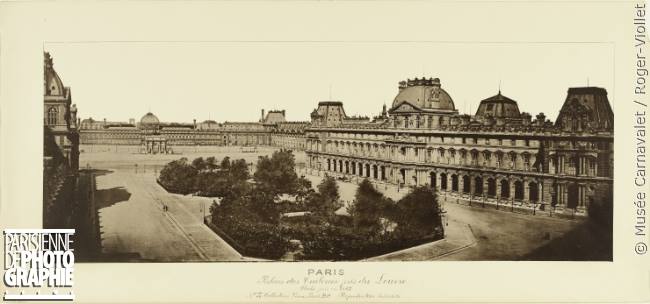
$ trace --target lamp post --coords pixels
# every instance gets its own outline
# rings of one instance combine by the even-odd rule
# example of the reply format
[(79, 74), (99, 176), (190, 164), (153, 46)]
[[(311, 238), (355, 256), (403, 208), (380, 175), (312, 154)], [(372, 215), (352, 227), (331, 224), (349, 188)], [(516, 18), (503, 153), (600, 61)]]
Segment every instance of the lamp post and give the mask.
[(205, 224), (206, 220), (206, 210), (205, 201), (202, 201), (202, 209), (201, 207), (203, 214), (202, 220)]
[(470, 208), (472, 206), (473, 194), (471, 189), (470, 189), (469, 204)]
[(537, 214), (536, 213), (536, 203), (537, 202), (533, 201), (533, 215)]
[(438, 208), (440, 223), (443, 227), (442, 226), (443, 232), (443, 238), (445, 237), (446, 233), (446, 228), (444, 227), (448, 226), (448, 220), (446, 215), (446, 211), (441, 203), (439, 201), (438, 206)]

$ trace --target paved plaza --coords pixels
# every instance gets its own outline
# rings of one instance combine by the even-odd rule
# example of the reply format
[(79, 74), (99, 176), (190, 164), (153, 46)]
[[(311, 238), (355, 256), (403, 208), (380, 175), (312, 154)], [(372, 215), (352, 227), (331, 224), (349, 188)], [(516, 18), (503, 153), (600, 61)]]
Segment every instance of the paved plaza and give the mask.
[[(186, 153), (182, 155), (145, 155), (106, 151), (81, 153), (81, 165), (92, 169), (96, 175), (97, 190), (95, 197), (98, 213), (103, 259), (119, 261), (154, 261), (161, 262), (184, 261), (233, 261), (250, 260), (243, 257), (206, 226), (202, 222), (203, 215), (209, 213), (209, 206), (213, 200), (208, 198), (178, 195), (169, 193), (156, 183), (156, 176), (165, 163), (185, 156), (190, 160), (200, 156), (215, 156), (220, 160), (226, 156), (244, 158), (249, 162), (254, 162), (260, 154), (242, 153), (236, 156), (237, 150), (225, 149), (205, 155)], [(273, 150), (263, 150), (261, 155)], [(165, 204), (168, 209), (163, 211)]]

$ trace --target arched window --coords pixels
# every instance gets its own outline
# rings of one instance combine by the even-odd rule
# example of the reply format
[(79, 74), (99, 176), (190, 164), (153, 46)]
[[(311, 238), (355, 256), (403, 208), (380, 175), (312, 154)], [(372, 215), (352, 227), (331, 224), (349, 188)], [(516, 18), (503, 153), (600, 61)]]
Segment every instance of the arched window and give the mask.
[(496, 180), (492, 178), (489, 178), (488, 181), (488, 196), (493, 197), (497, 196), (496, 195)]
[(458, 183), (459, 185), (458, 179), (458, 175), (454, 175), (456, 174), (452, 175), (452, 191), (454, 192), (458, 192)]
[(508, 180), (504, 179), (502, 179), (500, 183), (501, 188), (501, 192), (500, 194), (501, 198), (509, 198), (510, 196), (510, 184)]
[(529, 200), (533, 202), (538, 202), (539, 200), (539, 190), (538, 185), (536, 182), (532, 182), (530, 183), (529, 184)]
[(58, 111), (56, 107), (50, 107), (47, 114), (47, 124), (50, 125), (56, 125), (58, 122)]
[(468, 176), (463, 176), (462, 181), (463, 179), (463, 193), (470, 193), (470, 177)]
[(443, 190), (447, 190), (447, 174), (445, 173), (441, 173), (440, 177), (441, 183), (441, 189)]
[(515, 181), (515, 191), (514, 196), (515, 200), (523, 200), (524, 196), (524, 186), (522, 182), (520, 181)]

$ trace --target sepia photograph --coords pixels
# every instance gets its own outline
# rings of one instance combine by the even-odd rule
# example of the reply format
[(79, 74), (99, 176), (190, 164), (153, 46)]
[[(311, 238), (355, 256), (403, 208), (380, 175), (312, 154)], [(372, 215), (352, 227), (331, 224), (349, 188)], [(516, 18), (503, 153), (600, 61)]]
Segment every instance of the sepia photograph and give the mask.
[(645, 1), (556, 0), (377, 0), (250, 0), (30, 1), (0, 1), (0, 225), (3, 235), (2, 301), (40, 301), (90, 303), (648, 303), (650, 296), (648, 269), (647, 98), (648, 66), (647, 8)]
[(587, 43), (294, 42), (167, 41), (159, 42), (45, 42), (43, 46), (43, 228), (75, 228), (77, 262), (285, 262), (336, 261), (613, 261), (614, 116), (612, 48), (609, 44)]

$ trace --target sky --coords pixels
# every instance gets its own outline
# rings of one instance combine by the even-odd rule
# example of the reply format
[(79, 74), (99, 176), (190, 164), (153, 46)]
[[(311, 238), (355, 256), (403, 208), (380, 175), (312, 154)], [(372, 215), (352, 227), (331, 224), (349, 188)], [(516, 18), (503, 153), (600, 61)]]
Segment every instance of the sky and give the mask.
[(613, 51), (611, 45), (604, 43), (477, 43), (372, 41), (368, 42), (294, 42), (274, 41), (258, 42), (71, 42), (45, 43), (44, 49), (52, 54), (55, 69), (65, 85), (71, 87), (73, 102), (77, 105), (79, 117), (119, 121), (138, 120), (149, 110), (165, 122), (187, 122), (210, 119), (218, 121), (258, 121), (261, 110), (286, 110), (287, 120), (307, 121), (319, 101), (332, 100), (342, 101), (347, 115), (377, 115), (385, 103), (389, 107), (397, 93), (399, 81), (415, 77), (440, 78), (442, 86), (451, 96), (459, 112), (474, 114), (481, 100), (494, 95), (501, 89), (502, 94), (518, 101), (520, 110), (534, 114), (544, 112), (550, 119), (555, 119), (570, 87), (591, 85), (607, 88), (613, 107)]

